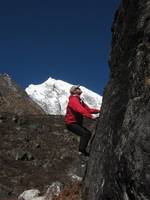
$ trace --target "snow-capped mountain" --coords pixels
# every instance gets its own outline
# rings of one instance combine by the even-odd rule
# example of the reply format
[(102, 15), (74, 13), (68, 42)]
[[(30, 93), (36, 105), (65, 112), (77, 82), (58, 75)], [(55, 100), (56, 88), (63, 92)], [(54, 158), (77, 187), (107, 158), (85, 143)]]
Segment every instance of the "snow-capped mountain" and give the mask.
[[(68, 103), (68, 98), (70, 94), (69, 91), (72, 84), (65, 82), (61, 80), (57, 80), (50, 77), (49, 79), (41, 84), (37, 85), (32, 85), (34, 84), (29, 85), (25, 90), (32, 99), (38, 104), (42, 107), (47, 114), (60, 115), (65, 115), (67, 103)], [(93, 108), (100, 108), (102, 101), (102, 97), (94, 92), (82, 86), (80, 87), (83, 92), (81, 96), (86, 104)]]

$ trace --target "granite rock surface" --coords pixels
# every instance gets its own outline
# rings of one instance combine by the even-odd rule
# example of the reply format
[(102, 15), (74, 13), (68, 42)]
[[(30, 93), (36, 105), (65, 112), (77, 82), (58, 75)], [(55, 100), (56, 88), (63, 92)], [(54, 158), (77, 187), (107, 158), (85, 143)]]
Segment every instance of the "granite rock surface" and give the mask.
[(146, 200), (150, 199), (150, 195), (149, 191), (150, 185), (150, 0), (123, 0), (116, 12), (112, 28), (112, 46), (109, 59), (110, 69), (110, 79), (104, 91), (101, 115), (98, 124), (95, 137), (92, 144), (91, 153), (83, 188), (84, 200)]

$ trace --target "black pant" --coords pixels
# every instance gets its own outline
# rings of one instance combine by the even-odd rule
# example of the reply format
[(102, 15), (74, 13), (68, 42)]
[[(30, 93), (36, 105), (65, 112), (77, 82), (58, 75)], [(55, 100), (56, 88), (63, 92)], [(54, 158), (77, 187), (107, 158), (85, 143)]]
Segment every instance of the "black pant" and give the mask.
[(76, 123), (72, 123), (72, 124), (67, 125), (68, 130), (69, 130), (79, 136), (80, 136), (79, 151), (83, 152), (85, 151), (87, 146), (92, 134), (91, 133), (89, 130), (82, 126)]

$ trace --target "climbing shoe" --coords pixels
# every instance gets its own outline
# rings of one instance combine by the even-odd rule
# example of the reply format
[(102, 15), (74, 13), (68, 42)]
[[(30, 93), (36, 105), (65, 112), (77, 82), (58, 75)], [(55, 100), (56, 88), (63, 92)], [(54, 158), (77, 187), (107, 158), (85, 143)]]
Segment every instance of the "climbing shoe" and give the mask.
[(85, 150), (83, 151), (79, 151), (79, 155), (83, 155), (87, 157), (89, 157), (90, 154)]

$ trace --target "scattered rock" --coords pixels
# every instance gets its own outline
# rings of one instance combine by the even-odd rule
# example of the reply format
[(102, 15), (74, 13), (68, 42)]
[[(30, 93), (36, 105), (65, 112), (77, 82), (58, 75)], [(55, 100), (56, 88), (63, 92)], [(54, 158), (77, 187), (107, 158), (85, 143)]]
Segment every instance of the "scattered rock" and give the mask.
[(21, 161), (25, 160), (30, 161), (34, 159), (34, 157), (30, 152), (26, 152), (19, 150), (21, 151), (17, 152), (15, 159), (16, 160), (23, 160)]
[(72, 173), (68, 174), (71, 176), (72, 180), (76, 182), (77, 181), (82, 181), (83, 179), (83, 177), (78, 176), (75, 174), (70, 174)]
[(59, 196), (60, 193), (64, 187), (65, 186), (61, 183), (57, 181), (55, 182), (53, 182), (48, 188), (45, 196), (46, 198), (46, 200), (50, 200), (54, 198), (53, 197)]
[(32, 189), (24, 191), (20, 196), (19, 194), (18, 200), (32, 200), (34, 198), (38, 197), (40, 193), (40, 191), (36, 189)]

